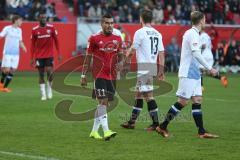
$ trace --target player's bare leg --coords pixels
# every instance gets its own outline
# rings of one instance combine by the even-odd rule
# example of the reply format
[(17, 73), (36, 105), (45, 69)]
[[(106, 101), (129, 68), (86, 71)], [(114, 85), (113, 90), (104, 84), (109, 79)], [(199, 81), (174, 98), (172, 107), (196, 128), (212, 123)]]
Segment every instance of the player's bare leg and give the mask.
[(47, 91), (47, 97), (48, 99), (52, 99), (53, 95), (52, 92), (52, 88), (53, 74), (53, 67), (49, 66), (50, 67), (46, 67), (47, 77), (47, 81), (48, 79), (47, 83), (47, 87), (45, 88), (47, 88), (46, 93)]
[(170, 135), (167, 128), (170, 122), (171, 121), (176, 117), (178, 113), (180, 113), (181, 110), (187, 105), (188, 101), (187, 99), (182, 98), (178, 98), (178, 101), (173, 105), (171, 107), (166, 115), (165, 119), (164, 120), (156, 129), (157, 132), (163, 136), (163, 137), (168, 138)]
[(192, 97), (192, 103), (193, 101), (192, 108), (192, 115), (194, 119), (196, 125), (198, 129), (198, 137), (201, 138), (216, 138), (220, 136), (216, 135), (215, 135), (207, 132), (204, 127), (203, 122), (203, 118), (201, 109), (202, 97), (198, 96), (194, 96), (196, 97)]
[(43, 67), (38, 67), (39, 77), (39, 82), (41, 94), (41, 100), (43, 101), (47, 100), (46, 93), (46, 89), (44, 77), (45, 68)]

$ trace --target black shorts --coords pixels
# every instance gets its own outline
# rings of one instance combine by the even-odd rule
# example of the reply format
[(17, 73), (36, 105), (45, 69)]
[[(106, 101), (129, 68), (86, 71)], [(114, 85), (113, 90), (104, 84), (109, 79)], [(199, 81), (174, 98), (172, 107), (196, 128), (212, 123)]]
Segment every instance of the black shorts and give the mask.
[(95, 85), (93, 91), (92, 98), (97, 99), (95, 98), (101, 99), (108, 98), (109, 101), (113, 101), (113, 98), (115, 94), (116, 82), (115, 80), (108, 80), (100, 78), (97, 78), (94, 83)]
[(49, 67), (53, 67), (54, 59), (55, 58), (51, 57), (49, 58), (40, 58), (36, 59), (36, 67), (39, 68)]

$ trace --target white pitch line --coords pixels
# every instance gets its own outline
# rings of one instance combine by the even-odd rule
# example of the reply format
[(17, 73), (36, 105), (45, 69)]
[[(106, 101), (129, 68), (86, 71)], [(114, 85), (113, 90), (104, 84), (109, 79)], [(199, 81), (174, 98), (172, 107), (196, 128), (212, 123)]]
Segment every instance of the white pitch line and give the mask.
[(6, 155), (19, 157), (32, 159), (37, 160), (60, 160), (55, 158), (49, 157), (40, 156), (32, 155), (28, 155), (23, 153), (9, 152), (4, 151), (0, 151), (0, 154), (2, 154)]

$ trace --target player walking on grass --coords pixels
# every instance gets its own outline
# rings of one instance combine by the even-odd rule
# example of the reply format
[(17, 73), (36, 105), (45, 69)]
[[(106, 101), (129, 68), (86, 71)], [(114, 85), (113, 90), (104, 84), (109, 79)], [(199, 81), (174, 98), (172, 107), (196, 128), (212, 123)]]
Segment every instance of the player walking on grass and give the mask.
[[(203, 31), (202, 30), (200, 36), (201, 46), (201, 50), (203, 58), (204, 58), (209, 65), (209, 66), (213, 66), (214, 62), (212, 51), (212, 46), (211, 39), (207, 33)], [(213, 78), (220, 80), (223, 86), (226, 88), (228, 84), (228, 80), (226, 76), (222, 76), (219, 74), (215, 75), (217, 76), (213, 76)], [(203, 66), (201, 65), (200, 64), (200, 68), (202, 72), (201, 79), (202, 90), (204, 90), (203, 83), (203, 73), (205, 70)]]
[[(136, 50), (137, 63), (138, 65), (137, 78), (135, 104), (133, 107), (132, 114), (129, 121), (128, 121), (120, 125), (124, 128), (130, 129), (134, 129), (136, 121), (143, 107), (143, 102), (144, 98), (147, 103), (149, 114), (153, 122), (147, 129), (149, 131), (154, 131), (159, 124), (158, 113), (158, 107), (153, 95), (153, 76), (158, 75), (158, 80), (163, 80), (164, 76), (163, 74), (164, 60), (164, 49), (162, 41), (162, 35), (155, 29), (151, 25), (152, 20), (153, 16), (151, 11), (145, 9), (140, 16), (140, 21), (142, 25), (142, 28), (136, 31), (134, 37), (133, 44), (127, 53), (126, 61), (128, 64), (133, 54)], [(157, 75), (157, 59), (159, 56), (159, 63), (160, 61), (159, 69)]]
[[(31, 42), (31, 60), (30, 62), (33, 67), (34, 63), (34, 61), (39, 73), (39, 80), (41, 95), (41, 100), (52, 99), (52, 86), (53, 76), (54, 50), (54, 43), (55, 45), (57, 50), (58, 56), (58, 60), (61, 61), (62, 57), (59, 50), (59, 44), (57, 36), (58, 35), (57, 30), (53, 27), (55, 26), (46, 23), (46, 16), (45, 11), (41, 11), (40, 15), (39, 16), (39, 25), (35, 27), (32, 29)], [(47, 76), (47, 83), (45, 83), (44, 76), (46, 70)]]
[(86, 87), (87, 83), (86, 74), (89, 68), (91, 61), (93, 57), (93, 68), (95, 83), (94, 81), (94, 86), (95, 92), (98, 102), (97, 108), (96, 109), (94, 123), (90, 137), (96, 139), (102, 139), (98, 132), (100, 126), (101, 124), (104, 132), (104, 140), (108, 140), (113, 137), (115, 137), (117, 133), (110, 130), (108, 126), (107, 110), (108, 102), (112, 100), (115, 93), (116, 82), (116, 78), (117, 66), (120, 61), (122, 57), (121, 49), (122, 41), (120, 36), (113, 34), (113, 16), (107, 14), (102, 17), (101, 22), (102, 32), (95, 34), (90, 37), (88, 41), (88, 45), (86, 57), (84, 61), (82, 74), (81, 77), (81, 85)]
[(210, 66), (203, 57), (201, 53), (200, 33), (203, 29), (205, 25), (205, 18), (204, 14), (198, 11), (195, 11), (191, 13), (192, 28), (186, 31), (183, 36), (181, 55), (180, 67), (179, 72), (179, 84), (178, 89), (176, 94), (179, 100), (173, 105), (172, 105), (167, 114), (164, 121), (160, 125), (160, 126), (156, 128), (156, 131), (164, 137), (169, 137), (169, 133), (167, 127), (171, 120), (173, 120), (176, 115), (185, 107), (190, 99), (192, 100), (192, 115), (194, 119), (196, 125), (198, 129), (198, 136), (201, 138), (215, 138), (219, 136), (211, 134), (206, 131), (203, 125), (203, 120), (201, 108), (202, 98), (201, 80), (201, 76), (199, 67), (199, 63), (210, 72), (213, 76), (217, 75), (217, 71)]
[(20, 16), (16, 15), (12, 17), (12, 25), (6, 26), (0, 33), (0, 38), (1, 38), (5, 37), (5, 41), (3, 53), (3, 58), (1, 67), (2, 73), (0, 85), (0, 91), (5, 92), (10, 92), (12, 91), (8, 88), (7, 88), (13, 78), (13, 75), (16, 70), (17, 70), (19, 62), (19, 53), (20, 55), (19, 47), (21, 47), (25, 53), (27, 50), (22, 40), (22, 31), (20, 27), (22, 23), (22, 19)]

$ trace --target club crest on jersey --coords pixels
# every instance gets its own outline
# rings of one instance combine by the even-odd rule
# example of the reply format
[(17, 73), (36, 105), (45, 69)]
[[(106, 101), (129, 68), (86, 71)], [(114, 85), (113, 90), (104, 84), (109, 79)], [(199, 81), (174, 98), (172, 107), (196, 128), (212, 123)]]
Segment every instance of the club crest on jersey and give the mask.
[(111, 41), (114, 43), (112, 44), (117, 44), (119, 42), (116, 40)]
[(51, 30), (47, 30), (47, 33), (50, 34), (51, 32)]

